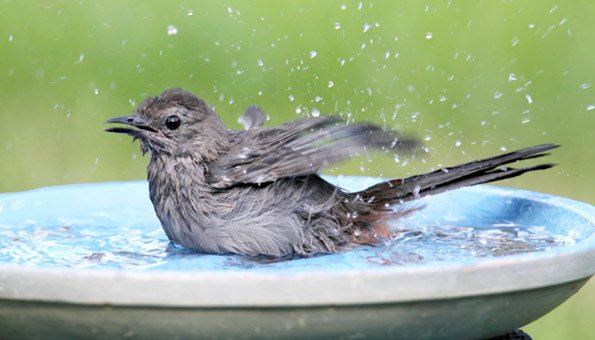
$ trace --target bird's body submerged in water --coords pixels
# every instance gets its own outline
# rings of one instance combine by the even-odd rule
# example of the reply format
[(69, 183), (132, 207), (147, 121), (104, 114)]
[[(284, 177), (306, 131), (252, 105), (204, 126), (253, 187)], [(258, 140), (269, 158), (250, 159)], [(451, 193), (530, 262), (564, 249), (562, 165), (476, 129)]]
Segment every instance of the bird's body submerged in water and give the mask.
[(516, 169), (502, 166), (521, 160), (538, 157), (558, 145), (541, 145), (404, 179), (393, 179), (354, 193), (348, 193), (322, 179), (317, 173), (321, 167), (347, 158), (368, 149), (393, 149), (397, 152), (414, 148), (417, 144), (413, 139), (398, 138), (394, 133), (369, 124), (344, 125), (337, 117), (319, 117), (295, 121), (269, 128), (259, 127), (262, 121), (254, 111), (244, 121), (247, 131), (228, 130), (217, 115), (204, 101), (181, 89), (168, 89), (158, 97), (151, 97), (142, 102), (132, 115), (110, 119), (109, 123), (122, 123), (132, 126), (108, 128), (109, 132), (124, 133), (140, 140), (143, 151), (151, 154), (148, 172), (151, 201), (169, 239), (181, 245), (205, 253), (225, 254), (229, 253), (280, 258), (338, 252), (351, 244), (374, 244), (393, 235), (386, 223), (388, 219), (401, 217), (416, 210), (415, 206), (402, 204), (420, 197), (462, 187), (514, 177), (530, 171), (550, 168), (552, 163)]

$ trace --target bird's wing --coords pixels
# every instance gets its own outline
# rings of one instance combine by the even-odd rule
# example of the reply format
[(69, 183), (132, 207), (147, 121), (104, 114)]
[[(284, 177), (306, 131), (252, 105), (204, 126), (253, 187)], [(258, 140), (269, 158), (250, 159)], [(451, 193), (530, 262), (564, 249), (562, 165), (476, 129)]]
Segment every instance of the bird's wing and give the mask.
[(294, 121), (270, 128), (252, 129), (241, 133), (228, 153), (209, 165), (208, 180), (213, 187), (222, 188), (241, 183), (251, 183), (256, 184), (274, 181), (280, 178), (308, 175), (317, 173), (321, 167), (346, 159), (370, 148), (381, 149), (389, 149), (397, 147), (411, 149), (417, 144), (414, 140), (399, 138), (393, 132), (371, 124), (361, 124), (345, 125), (339, 117), (327, 116)]

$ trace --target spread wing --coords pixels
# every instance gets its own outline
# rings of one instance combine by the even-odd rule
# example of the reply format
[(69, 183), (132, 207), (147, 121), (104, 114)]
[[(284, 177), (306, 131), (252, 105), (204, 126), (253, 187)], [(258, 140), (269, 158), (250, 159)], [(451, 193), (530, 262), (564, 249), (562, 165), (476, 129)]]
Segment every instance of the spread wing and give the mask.
[(241, 183), (251, 183), (256, 184), (274, 181), (280, 178), (316, 174), (323, 166), (340, 161), (369, 149), (386, 149), (398, 147), (410, 149), (417, 145), (416, 140), (399, 138), (392, 132), (370, 124), (360, 124), (346, 125), (339, 117), (327, 116), (289, 122), (272, 128), (257, 128), (236, 134), (234, 143), (228, 153), (209, 165), (208, 180), (213, 187), (222, 188)]

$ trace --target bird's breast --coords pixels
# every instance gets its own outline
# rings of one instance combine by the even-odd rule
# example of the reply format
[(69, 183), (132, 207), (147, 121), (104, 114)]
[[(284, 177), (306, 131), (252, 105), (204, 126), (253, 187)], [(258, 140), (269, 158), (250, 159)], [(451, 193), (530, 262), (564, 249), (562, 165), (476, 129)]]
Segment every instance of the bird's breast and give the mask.
[(205, 218), (207, 213), (205, 204), (211, 203), (212, 190), (208, 185), (205, 178), (205, 167), (189, 158), (175, 158), (153, 157), (148, 167), (148, 177), (150, 198), (154, 206), (155, 211), (170, 239), (178, 239), (177, 234), (190, 232), (194, 229), (205, 227)]

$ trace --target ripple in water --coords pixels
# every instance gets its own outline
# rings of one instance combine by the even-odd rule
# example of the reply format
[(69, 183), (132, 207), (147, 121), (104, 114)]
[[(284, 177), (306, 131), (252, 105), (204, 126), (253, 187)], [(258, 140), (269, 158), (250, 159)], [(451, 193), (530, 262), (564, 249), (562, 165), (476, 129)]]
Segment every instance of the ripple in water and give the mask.
[(574, 243), (574, 239), (560, 235), (553, 235), (544, 226), (523, 226), (512, 223), (496, 224), (483, 227), (440, 225), (413, 227), (398, 230), (395, 238), (375, 247), (359, 246), (339, 254), (327, 255), (281, 262), (262, 261), (239, 256), (219, 256), (198, 254), (169, 243), (160, 226), (133, 226), (123, 227), (90, 225), (52, 226), (42, 226), (32, 223), (20, 226), (0, 226), (0, 263), (45, 267), (135, 270), (237, 270), (306, 268), (310, 269), (360, 269), (380, 266), (437, 263), (472, 260), (479, 258), (504, 256), (522, 253), (546, 251), (553, 248)]

